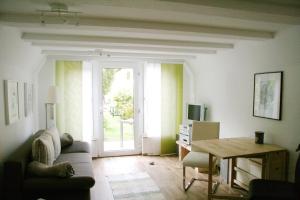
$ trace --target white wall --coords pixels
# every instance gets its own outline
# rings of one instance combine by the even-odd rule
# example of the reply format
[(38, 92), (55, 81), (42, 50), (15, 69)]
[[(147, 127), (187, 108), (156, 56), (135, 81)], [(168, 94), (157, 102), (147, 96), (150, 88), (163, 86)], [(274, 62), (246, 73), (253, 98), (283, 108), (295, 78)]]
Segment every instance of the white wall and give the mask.
[[(4, 80), (14, 80), (27, 82), (34, 83), (33, 71), (41, 61), (42, 57), (38, 48), (34, 48), (20, 39), (21, 35), (17, 29), (13, 28), (6, 27), (0, 26), (0, 42), (1, 46), (0, 51), (0, 116), (0, 169), (2, 169), (2, 165), (5, 159), (21, 144), (35, 131), (34, 117), (33, 113), (31, 116), (22, 119), (10, 125), (5, 125), (5, 116), (4, 93)], [(2, 170), (0, 170), (0, 178), (2, 173)]]
[[(208, 120), (221, 121), (221, 128), (220, 137), (254, 137), (254, 131), (260, 130), (265, 132), (265, 141), (283, 146), (288, 149), (290, 154), (289, 180), (294, 180), (294, 171), (297, 154), (295, 151), (300, 141), (300, 77), (300, 36), (300, 26), (296, 26), (279, 32), (274, 39), (262, 41), (249, 41), (239, 42), (233, 50), (225, 50), (216, 55), (202, 56), (195, 61), (190, 61), (196, 74), (195, 80), (196, 94), (197, 101), (205, 102), (208, 106)], [(282, 117), (281, 121), (252, 117), (254, 73), (260, 72), (277, 71), (284, 70)]]
[(196, 102), (195, 95), (193, 91), (195, 91), (194, 80), (195, 79), (194, 74), (191, 67), (189, 63), (185, 63), (184, 65), (183, 76), (183, 118), (182, 122), (183, 124), (187, 124), (188, 123), (187, 116), (187, 107), (186, 107), (188, 103), (198, 103), (200, 102)]
[(39, 109), (38, 117), (38, 121), (39, 129), (45, 129), (46, 125), (46, 112), (45, 105), (47, 98), (49, 86), (50, 86), (54, 85), (55, 73), (54, 60), (52, 59), (47, 59), (43, 66), (41, 68), (38, 74), (38, 86), (39, 84), (38, 91), (38, 111)]

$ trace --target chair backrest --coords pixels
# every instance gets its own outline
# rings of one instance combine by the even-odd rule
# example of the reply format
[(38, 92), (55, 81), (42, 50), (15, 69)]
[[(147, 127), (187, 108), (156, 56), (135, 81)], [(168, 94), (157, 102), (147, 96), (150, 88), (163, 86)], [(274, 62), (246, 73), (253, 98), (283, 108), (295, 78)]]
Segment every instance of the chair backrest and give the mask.
[(219, 122), (215, 122), (197, 121), (193, 121), (192, 128), (192, 141), (200, 140), (215, 139), (219, 138), (219, 134), (220, 124)]

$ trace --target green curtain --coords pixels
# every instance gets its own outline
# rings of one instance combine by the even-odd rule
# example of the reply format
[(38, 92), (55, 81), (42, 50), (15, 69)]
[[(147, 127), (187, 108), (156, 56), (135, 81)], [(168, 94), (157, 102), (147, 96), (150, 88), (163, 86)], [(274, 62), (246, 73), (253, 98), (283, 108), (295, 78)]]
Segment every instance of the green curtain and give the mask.
[(62, 134), (66, 132), (71, 134), (75, 140), (82, 140), (82, 61), (56, 61), (55, 74), (56, 74), (55, 79), (56, 86), (58, 86), (62, 94), (61, 101), (56, 107), (56, 111), (57, 115), (56, 121), (57, 127)]
[(179, 126), (182, 122), (183, 95), (183, 64), (161, 64), (161, 120), (162, 118), (161, 125), (162, 130), (161, 135), (161, 154), (169, 154), (176, 153), (176, 136), (179, 132)]

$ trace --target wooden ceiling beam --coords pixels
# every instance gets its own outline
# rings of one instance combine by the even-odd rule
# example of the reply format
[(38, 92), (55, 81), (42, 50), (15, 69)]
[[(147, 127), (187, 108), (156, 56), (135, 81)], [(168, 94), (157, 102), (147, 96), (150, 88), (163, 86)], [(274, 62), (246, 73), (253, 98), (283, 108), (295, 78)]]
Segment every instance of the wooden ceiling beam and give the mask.
[(26, 32), (22, 34), (22, 39), (27, 40), (33, 42), (37, 41), (52, 42), (69, 42), (76, 43), (99, 44), (97, 45), (104, 44), (110, 44), (128, 46), (138, 46), (161, 47), (174, 47), (195, 48), (201, 48), (224, 49), (230, 49), (235, 46), (231, 43), (223, 43), (211, 42), (191, 41), (173, 40), (151, 39), (132, 38), (118, 37), (91, 36), (81, 35), (72, 35), (52, 34), (30, 33)]
[[(225, 27), (219, 26), (199, 25), (193, 24), (175, 23), (152, 21), (133, 20), (125, 19), (101, 18), (84, 17), (80, 17), (79, 24), (80, 25), (75, 28), (80, 29), (90, 29), (101, 28), (106, 30), (119, 31), (131, 31), (143, 33), (157, 33), (164, 34), (194, 34), (206, 36), (223, 37), (235, 38), (240, 39), (269, 39), (274, 38), (276, 32), (265, 30), (258, 30), (241, 28)], [(40, 21), (40, 15), (11, 14), (7, 14), (3, 13), (0, 16), (0, 22), (5, 24), (22, 25), (26, 24), (26, 26), (41, 26)], [(65, 24), (55, 16), (48, 16), (44, 18), (46, 26), (56, 26), (60, 28), (68, 28), (73, 27), (76, 22), (75, 19), (69, 19), (67, 24)]]
[(81, 51), (61, 50), (44, 50), (43, 49), (42, 54), (53, 56), (74, 56), (93, 57), (100, 57), (98, 58), (104, 57), (111, 58), (109, 57), (120, 58), (126, 58), (133, 57), (131, 58), (160, 59), (180, 59), (185, 60), (190, 59), (194, 59), (197, 57), (193, 55), (180, 55), (170, 54), (142, 53), (135, 53), (115, 52), (104, 51), (100, 53), (102, 54), (92, 51)]
[(151, 52), (171, 53), (175, 53), (200, 54), (216, 54), (217, 51), (212, 49), (198, 48), (200, 49), (192, 48), (181, 48), (159, 47), (139, 46), (131, 46), (111, 45), (107, 44), (105, 45), (85, 44), (58, 43), (44, 42), (32, 42), (32, 45), (35, 46), (41, 47), (42, 49), (53, 48), (74, 49), (72, 48), (85, 49), (103, 50), (116, 51), (139, 51), (144, 52), (146, 51)]

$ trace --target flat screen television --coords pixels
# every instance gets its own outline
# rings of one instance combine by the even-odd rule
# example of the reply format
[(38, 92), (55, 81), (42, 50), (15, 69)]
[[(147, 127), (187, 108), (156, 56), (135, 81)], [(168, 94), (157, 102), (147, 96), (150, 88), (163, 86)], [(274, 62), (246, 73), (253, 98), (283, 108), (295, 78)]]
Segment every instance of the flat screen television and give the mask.
[(193, 104), (187, 104), (187, 118), (188, 120), (197, 121), (204, 121), (205, 119), (205, 113), (206, 109), (204, 104), (197, 104), (199, 105)]

